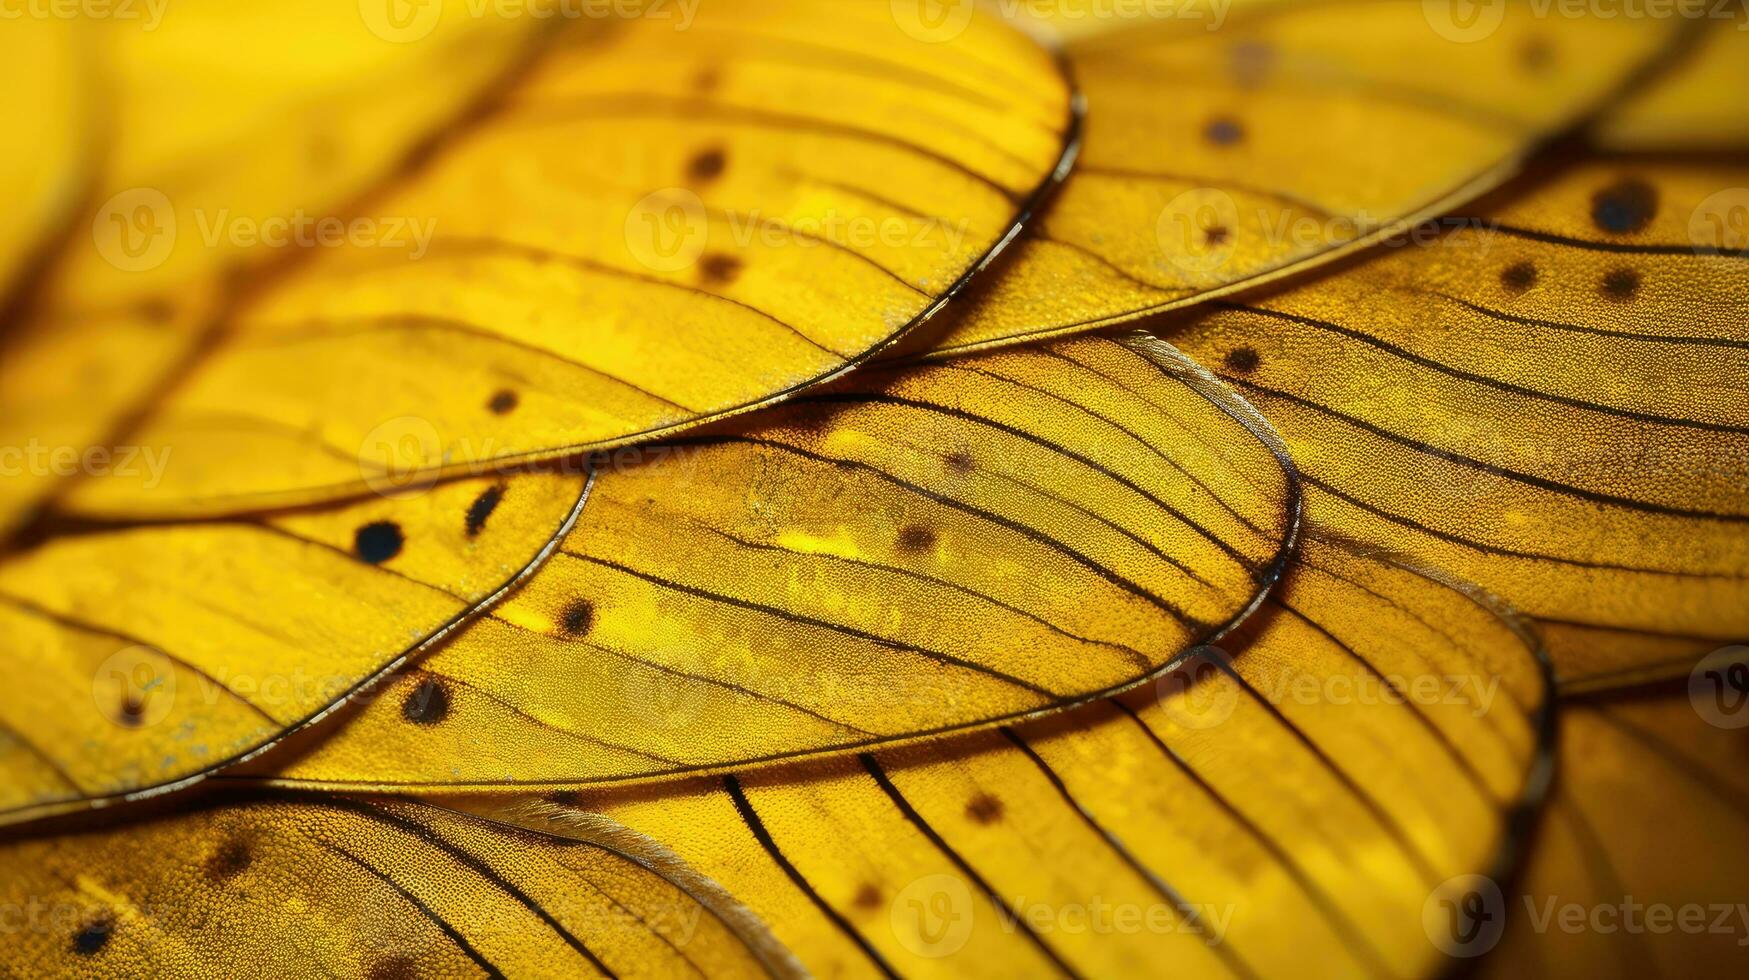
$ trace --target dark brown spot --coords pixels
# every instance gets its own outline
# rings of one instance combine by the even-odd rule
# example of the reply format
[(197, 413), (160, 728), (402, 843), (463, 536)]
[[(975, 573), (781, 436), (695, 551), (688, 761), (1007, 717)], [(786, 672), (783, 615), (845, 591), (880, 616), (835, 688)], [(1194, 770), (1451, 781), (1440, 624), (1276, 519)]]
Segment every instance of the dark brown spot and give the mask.
[(1521, 293), (1535, 286), (1539, 277), (1538, 271), (1533, 263), (1524, 260), (1507, 267), (1500, 273), (1500, 281), (1505, 288), (1515, 293)]
[(476, 537), (483, 529), (487, 521), (501, 501), (505, 492), (505, 487), (499, 483), (483, 490), (469, 506), (465, 519), (465, 534), (470, 538)]
[(1542, 73), (1554, 63), (1555, 48), (1545, 37), (1538, 36), (1528, 39), (1519, 50), (1520, 65), (1527, 71), (1534, 73)]
[(1210, 121), (1205, 128), (1204, 133), (1206, 139), (1213, 144), (1220, 146), (1231, 146), (1244, 140), (1245, 132), (1242, 126), (1238, 121), (1228, 117), (1222, 117)]
[(398, 954), (374, 962), (367, 970), (367, 980), (416, 980), (418, 973), (414, 960), (405, 955)]
[(561, 807), (576, 807), (581, 797), (577, 791), (571, 790), (563, 790), (553, 792), (547, 796), (548, 802)]
[(253, 860), (253, 855), (248, 843), (236, 837), (226, 841), (206, 859), (204, 871), (207, 878), (216, 883), (222, 883), (229, 880), (248, 868)]
[(692, 85), (695, 91), (701, 94), (708, 94), (713, 92), (721, 86), (721, 75), (716, 67), (708, 67), (700, 70), (693, 78)]
[(403, 533), (395, 522), (379, 521), (364, 526), (358, 529), (355, 535), (355, 551), (361, 559), (370, 564), (377, 565), (396, 557), (401, 551), (405, 541)]
[(1249, 347), (1238, 347), (1228, 352), (1224, 359), (1224, 363), (1227, 368), (1235, 373), (1248, 374), (1256, 370), (1260, 363), (1260, 357), (1256, 351)]
[(882, 893), (876, 885), (866, 883), (861, 885), (853, 898), (853, 905), (860, 909), (867, 911), (874, 911), (880, 908), (882, 901)]
[(133, 692), (129, 691), (125, 694), (121, 705), (118, 710), (118, 720), (123, 724), (129, 727), (137, 727), (142, 724), (145, 708), (143, 701)]
[(950, 473), (957, 476), (967, 476), (975, 469), (975, 461), (969, 452), (962, 450), (954, 450), (946, 458), (947, 467)]
[(936, 541), (936, 533), (932, 529), (918, 525), (908, 525), (900, 530), (898, 537), (898, 547), (903, 551), (910, 553), (918, 553), (933, 547)]
[(1231, 234), (1230, 230), (1224, 226), (1214, 225), (1205, 230), (1205, 244), (1210, 247), (1218, 247), (1230, 240)]
[(115, 920), (111, 916), (104, 914), (85, 925), (72, 937), (72, 950), (82, 956), (94, 956), (106, 946), (115, 928)]
[(519, 405), (519, 397), (513, 390), (503, 389), (493, 394), (487, 404), (487, 408), (493, 413), (499, 415), (504, 415), (514, 410)]
[(175, 307), (169, 300), (162, 297), (154, 297), (141, 302), (139, 309), (141, 316), (152, 323), (159, 324), (168, 322), (174, 317)]
[(1601, 284), (1601, 292), (1607, 298), (1618, 301), (1632, 300), (1637, 294), (1641, 284), (1641, 277), (1635, 270), (1627, 268), (1618, 268), (1606, 274)]
[(1001, 820), (1005, 809), (1004, 804), (997, 798), (986, 793), (980, 793), (969, 802), (966, 809), (967, 816), (981, 825), (989, 825)]
[(1237, 42), (1229, 49), (1230, 66), (1235, 81), (1241, 86), (1250, 87), (1260, 84), (1268, 74), (1275, 60), (1275, 50), (1267, 42), (1252, 39)]
[(1627, 178), (1599, 190), (1593, 195), (1591, 217), (1599, 229), (1612, 234), (1630, 234), (1644, 230), (1656, 216), (1659, 200), (1657, 190), (1646, 182), (1636, 178)]
[(565, 608), (560, 618), (560, 629), (566, 636), (579, 637), (586, 635), (592, 627), (594, 616), (593, 606), (589, 599), (579, 598), (574, 600)]
[(433, 677), (426, 677), (421, 679), (403, 701), (402, 714), (406, 720), (418, 725), (427, 726), (438, 724), (448, 716), (450, 705), (449, 695), (443, 684)]
[(702, 257), (699, 266), (702, 278), (706, 284), (719, 286), (731, 283), (737, 278), (742, 268), (742, 261), (737, 257), (716, 252)]
[(718, 146), (698, 152), (689, 162), (687, 168), (688, 175), (695, 181), (708, 182), (720, 176), (726, 169), (726, 153)]

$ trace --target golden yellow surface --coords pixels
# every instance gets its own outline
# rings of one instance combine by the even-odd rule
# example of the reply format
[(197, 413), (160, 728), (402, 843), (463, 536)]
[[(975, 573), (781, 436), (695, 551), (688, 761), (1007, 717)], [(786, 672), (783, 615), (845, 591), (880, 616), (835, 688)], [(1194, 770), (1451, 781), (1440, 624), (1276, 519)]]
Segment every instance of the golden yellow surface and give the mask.
[[(574, 517), (584, 481), (580, 474), (532, 472), (461, 480), (397, 498), (375, 496), (323, 509), (214, 522), (134, 526), (61, 535), (0, 560), (0, 631), (7, 635), (11, 674), (0, 690), (0, 824), (133, 794), (163, 792), (267, 744), (289, 729), (307, 722), (493, 600), (538, 559)], [(439, 696), (420, 702), (423, 715), (439, 718), (448, 705)]]
[(1230, 380), (1281, 432), (1306, 479), (1310, 517), (1356, 536), (1398, 548), (1491, 590), (1551, 626), (1557, 668), (1564, 683), (1653, 670), (1684, 673), (1700, 653), (1749, 635), (1749, 399), (1749, 230), (1730, 225), (1732, 210), (1749, 206), (1749, 172), (1740, 166), (1629, 161), (1576, 164), (1420, 246), (1393, 247), (1327, 278), (1227, 304), (1182, 326), (1162, 327), (1165, 337)]
[(1339, 2), (1250, 4), (1233, 10), (1218, 31), (1193, 15), (1213, 8), (1184, 4), (1182, 17), (1124, 21), (1068, 43), (1067, 56), (1088, 104), (1084, 145), (1069, 181), (1014, 248), (937, 327), (920, 331), (905, 348), (950, 353), (1109, 325), (1246, 286), (1322, 261), (1458, 205), (1505, 180), (1544, 141), (1607, 103), (1632, 73), (1668, 49), (1677, 32), (1671, 20), (1562, 19), (1557, 29), (1528, 1), (1482, 5), (1478, 27), (1499, 15), (1492, 31), (1475, 37), (1434, 27), (1441, 19), (1420, 0), (1346, 0)]
[[(267, 758), (251, 771), (300, 783), (437, 787), (579, 784), (693, 771), (916, 737), (1052, 709), (1136, 683), (1228, 628), (1277, 576), (1297, 519), (1296, 490), (1277, 455), (1225, 392), (1143, 341), (1090, 339), (936, 365), (863, 372), (748, 421), (604, 465), (577, 525), (555, 555), (514, 598), (403, 675), (331, 737), (276, 770)], [(410, 727), (400, 703), (432, 684), (451, 692), (453, 711), (443, 724)]]
[[(107, 476), (75, 486), (65, 503), (77, 513), (115, 515), (210, 513), (305, 502), (356, 490), (360, 463), (444, 472), (627, 443), (756, 405), (840, 371), (889, 341), (929, 311), (1011, 234), (1034, 194), (1051, 180), (1066, 149), (1070, 92), (1049, 55), (1017, 30), (981, 14), (954, 40), (934, 44), (905, 33), (884, 3), (735, 2), (703, 4), (686, 31), (660, 18), (571, 22), (485, 109), (374, 195), (360, 215), (381, 221), (381, 236), (322, 247), (227, 314), (222, 337), (127, 438), (174, 449), (180, 462), (159, 487)], [(417, 421), (416, 437), (396, 440), (385, 464), (373, 434), (409, 418)]]
[(1541, 716), (1547, 709), (1542, 673), (1521, 632), (1463, 592), (1344, 546), (1313, 540), (1270, 602), (1229, 641), (1231, 674), (1209, 659), (1114, 701), (1097, 702), (1042, 721), (843, 760), (808, 762), (725, 777), (562, 796), (551, 811), (597, 811), (663, 841), (746, 902), (817, 976), (992, 976), (1074, 975), (1277, 976), (1314, 964), (1320, 976), (1426, 975), (1451, 962), (1429, 941), (1422, 914), (1433, 891), (1454, 874), (1491, 873), (1502, 852), (1508, 811), (1539, 786)]
[(418, 803), (261, 797), (197, 808), (124, 829), (0, 843), (0, 898), (15, 916), (8, 953), (32, 964), (32, 974), (95, 977), (276, 976), (463, 977), (489, 976), (668, 977), (684, 974), (731, 977), (792, 976), (799, 972), (758, 923), (728, 897), (647, 839), (606, 822), (545, 834)]
[(1594, 139), (1608, 149), (1630, 151), (1708, 150), (1737, 151), (1749, 150), (1749, 112), (1744, 111), (1741, 93), (1749, 88), (1749, 8), (1713, 7), (1732, 16), (1708, 21), (1703, 37), (1674, 66), (1651, 85), (1634, 93), (1601, 122)]

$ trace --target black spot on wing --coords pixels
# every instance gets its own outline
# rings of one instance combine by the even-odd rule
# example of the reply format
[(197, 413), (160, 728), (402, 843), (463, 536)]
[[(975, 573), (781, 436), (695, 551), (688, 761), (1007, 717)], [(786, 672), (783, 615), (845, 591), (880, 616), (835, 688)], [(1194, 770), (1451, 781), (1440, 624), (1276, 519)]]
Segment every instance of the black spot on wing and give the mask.
[(1613, 234), (1629, 234), (1644, 230), (1656, 215), (1658, 207), (1658, 194), (1655, 188), (1643, 180), (1636, 178), (1627, 178), (1599, 190), (1593, 195), (1591, 216), (1597, 227), (1605, 232)]
[(593, 605), (588, 599), (578, 598), (570, 603), (561, 614), (560, 627), (565, 636), (580, 637), (588, 633), (592, 625), (594, 616)]
[(919, 525), (907, 525), (899, 532), (897, 544), (900, 550), (909, 553), (917, 553), (925, 551), (934, 546), (938, 535), (932, 529)]
[(1001, 821), (1006, 808), (1000, 799), (987, 793), (980, 793), (969, 802), (966, 809), (967, 816), (981, 825), (989, 825)]
[(706, 285), (721, 286), (734, 282), (741, 272), (744, 263), (737, 257), (720, 253), (711, 253), (702, 257), (699, 264), (701, 277)]
[(1230, 370), (1237, 373), (1247, 374), (1256, 370), (1260, 364), (1260, 356), (1252, 347), (1239, 347), (1230, 351), (1225, 355), (1224, 364)]
[(253, 860), (253, 852), (247, 841), (240, 838), (228, 838), (207, 859), (203, 866), (205, 877), (216, 883), (223, 883), (233, 878), (249, 867)]
[(719, 147), (712, 147), (701, 151), (693, 156), (687, 166), (688, 177), (697, 182), (707, 182), (716, 179), (725, 171), (727, 162), (724, 150)]
[(102, 915), (83, 926), (72, 936), (72, 950), (82, 956), (94, 956), (106, 946), (115, 929), (115, 921), (112, 916)]
[(1207, 124), (1204, 130), (1205, 139), (1216, 146), (1231, 146), (1243, 141), (1245, 134), (1243, 126), (1236, 120), (1229, 117), (1218, 117)]
[(388, 521), (379, 521), (364, 526), (358, 529), (355, 535), (355, 551), (360, 558), (370, 564), (377, 565), (392, 559), (400, 553), (405, 542), (404, 535), (398, 524)]
[(1522, 261), (1507, 267), (1501, 272), (1500, 279), (1503, 286), (1508, 290), (1515, 293), (1521, 293), (1535, 286), (1539, 278), (1539, 273), (1534, 264), (1528, 261)]
[(504, 415), (514, 410), (519, 405), (519, 399), (516, 393), (508, 389), (504, 389), (496, 392), (492, 395), (487, 404), (488, 410), (497, 415)]
[(466, 534), (470, 538), (476, 537), (484, 528), (487, 521), (501, 501), (505, 492), (505, 487), (500, 484), (494, 484), (481, 492), (470, 505), (466, 514), (465, 523)]
[(1605, 297), (1617, 301), (1625, 301), (1633, 299), (1637, 294), (1641, 284), (1641, 276), (1634, 270), (1626, 267), (1613, 270), (1606, 274), (1601, 284), (1600, 290)]
[(418, 725), (427, 726), (438, 724), (447, 717), (450, 707), (450, 699), (446, 688), (435, 678), (425, 677), (407, 695), (402, 704), (402, 714), (406, 720)]

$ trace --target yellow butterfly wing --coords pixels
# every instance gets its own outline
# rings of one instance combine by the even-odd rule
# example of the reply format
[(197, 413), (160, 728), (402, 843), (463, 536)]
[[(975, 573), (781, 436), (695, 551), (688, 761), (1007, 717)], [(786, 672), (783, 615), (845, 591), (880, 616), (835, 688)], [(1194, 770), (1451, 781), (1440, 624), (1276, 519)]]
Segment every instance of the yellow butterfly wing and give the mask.
[[(76, 39), (77, 63), (15, 88), (20, 102), (81, 142), (84, 171), (52, 152), (63, 144), (22, 121), (2, 134), (8, 159), (33, 161), (57, 180), (72, 181), (77, 199), (55, 236), (38, 244), (33, 281), (6, 314), (0, 372), (0, 463), (0, 535), (23, 521), (70, 476), (111, 473), (102, 451), (123, 437), (116, 430), (156, 396), (165, 380), (200, 350), (216, 319), (267, 268), (287, 265), (302, 251), (290, 222), (337, 222), (410, 152), (469, 106), (479, 93), (525, 54), (532, 23), (469, 17), (456, 6), (423, 45), (402, 45), (368, 32), (355, 7), (199, 0), (174, 6), (131, 4), (128, 17), (8, 22), (8, 34), (34, 55), (13, 63), (23, 71), (52, 51), (37, 34), (57, 26)], [(43, 189), (19, 198), (21, 208), (51, 204), (56, 197)]]
[[(1738, 6), (1734, 11), (1715, 3), (1703, 37), (1660, 77), (1613, 109), (1597, 128), (1593, 140), (1603, 148), (1619, 151), (1742, 151), (1749, 146), (1749, 117), (1736, 94), (1749, 87), (1749, 9)], [(1717, 12), (1732, 12), (1731, 18), (1717, 18)]]
[(1324, 975), (1428, 975), (1449, 962), (1422, 920), (1442, 883), (1455, 875), (1499, 872), (1518, 826), (1518, 810), (1541, 791), (1549, 697), (1541, 667), (1521, 630), (1461, 589), (1315, 538), (1269, 602), (1215, 656), (1114, 701), (1098, 702), (1033, 723), (840, 760), (813, 761), (726, 777), (561, 795), (546, 808), (553, 818), (596, 811), (663, 840), (748, 903), (818, 976), (1148, 975), (1167, 963), (1175, 976), (1274, 976), (1316, 962)]
[[(1296, 488), (1268, 433), (1235, 400), (1157, 342), (1091, 339), (931, 366), (869, 370), (765, 412), (756, 420), (610, 460), (598, 477), (581, 518), (552, 560), (508, 603), (403, 674), (307, 753), (263, 760), (251, 772), (302, 784), (410, 787), (568, 785), (688, 772), (903, 739), (1050, 710), (1134, 684), (1226, 630), (1278, 576), (1297, 523)], [(403, 705), (442, 691), (453, 708), (441, 724), (411, 724)]]
[(43, 251), (53, 248), (92, 178), (95, 99), (81, 33), (70, 20), (45, 18), (11, 19), (0, 36), (0, 80), (5, 85), (0, 100), (9, 119), (6, 151), (0, 155), (0, 192), (10, 204), (8, 219), (0, 228), (0, 300), (9, 306), (20, 301), (14, 292), (26, 288)]
[(1227, 379), (1280, 429), (1307, 480), (1310, 517), (1355, 536), (1391, 545), (1494, 591), (1540, 621), (1564, 684), (1620, 683), (1647, 672), (1684, 673), (1703, 652), (1749, 634), (1749, 401), (1742, 395), (1749, 378), (1749, 240), (1733, 238), (1729, 217), (1749, 176), (1740, 166), (1629, 161), (1577, 163), (1422, 246), (1393, 249), (1328, 278), (1229, 305), (1164, 334)]
[(1632, 72), (1672, 44), (1673, 25), (1587, 17), (1551, 25), (1530, 2), (1489, 3), (1472, 22), (1432, 0), (1243, 4), (1212, 31), (1215, 5), (1186, 5), (1171, 18), (1123, 21), (1069, 41), (1067, 55), (1089, 106), (1086, 133), (1073, 176), (1013, 249), (938, 326), (917, 335), (906, 348), (951, 353), (1095, 328), (1250, 286), (1341, 254), (1436, 216), (1502, 182), (1538, 145), (1602, 106)]
[(105, 977), (182, 976), (573, 976), (666, 977), (684, 973), (731, 977), (800, 975), (790, 958), (743, 908), (653, 842), (604, 821), (560, 836), (499, 824), (441, 808), (409, 802), (259, 797), (207, 805), (118, 827), (0, 844), (0, 894), (21, 919), (3, 958), (36, 974)]
[[(539, 564), (576, 515), (585, 478), (579, 473), (535, 471), (452, 482), (397, 498), (375, 497), (324, 508), (220, 521), (71, 529), (0, 559), (0, 632), (7, 636), (13, 671), (0, 700), (0, 823), (170, 791), (266, 746), (286, 731), (311, 722), (363, 685), (454, 629)], [(439, 697), (418, 704), (419, 717), (440, 718), (447, 704)]]
[(1070, 90), (1049, 54), (1020, 32), (980, 12), (956, 38), (937, 45), (905, 33), (885, 3), (739, 2), (704, 4), (687, 25), (653, 15), (601, 25), (570, 23), (512, 87), (369, 204), (370, 236), (349, 236), (227, 314), (223, 337), (128, 439), (172, 448), (182, 463), (153, 489), (126, 478), (85, 481), (68, 496), (67, 506), (83, 514), (208, 513), (303, 502), (356, 490), (361, 463), (383, 469), (454, 472), (623, 444), (752, 407), (844, 370), (927, 316), (1006, 241), (1061, 167), (1072, 122)]
[(1749, 649), (1737, 648), (1696, 671), (1691, 681), (1563, 703), (1557, 787), (1541, 820), (1522, 878), (1507, 893), (1503, 934), (1481, 973), (1531, 977), (1584, 975), (1597, 977), (1734, 975), (1749, 964), (1749, 912), (1743, 902), (1742, 884), (1749, 876), (1749, 786), (1740, 764), (1749, 693), (1745, 667)]

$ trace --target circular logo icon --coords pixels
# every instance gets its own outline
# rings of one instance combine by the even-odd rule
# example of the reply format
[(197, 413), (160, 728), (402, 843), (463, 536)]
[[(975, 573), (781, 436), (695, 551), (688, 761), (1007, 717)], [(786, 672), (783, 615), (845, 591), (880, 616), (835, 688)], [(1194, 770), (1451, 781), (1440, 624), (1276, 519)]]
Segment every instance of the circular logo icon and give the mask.
[(1195, 188), (1178, 195), (1163, 208), (1158, 217), (1156, 227), (1157, 240), (1166, 258), (1179, 269), (1194, 273), (1207, 273), (1222, 268), (1233, 256), (1236, 246), (1239, 217), (1238, 207), (1231, 196), (1217, 188)]
[(1481, 41), (1493, 35), (1504, 22), (1507, 0), (1422, 0), (1424, 17), (1435, 32), (1444, 39), (1458, 43), (1472, 43)]
[(1467, 958), (1479, 956), (1493, 949), (1503, 934), (1505, 923), (1505, 899), (1497, 883), (1485, 875), (1469, 874), (1449, 878), (1430, 893), (1423, 906), (1423, 927), (1432, 944), (1450, 957)]
[(443, 0), (358, 0), (359, 12), (366, 27), (376, 36), (392, 43), (412, 43), (423, 39), (432, 33), (441, 18)]
[(932, 874), (913, 881), (896, 895), (890, 906), (890, 925), (899, 943), (915, 955), (927, 958), (940, 958), (952, 955), (964, 947), (970, 938), (974, 922), (974, 906), (970, 889), (960, 877), (949, 874)]
[(1179, 666), (1155, 681), (1156, 698), (1165, 714), (1177, 724), (1190, 730), (1204, 730), (1223, 724), (1234, 713), (1239, 697), (1239, 688), (1228, 676), (1232, 658), (1223, 650), (1214, 646), (1200, 646), (1193, 649)]
[(632, 257), (644, 266), (659, 272), (678, 272), (697, 263), (707, 244), (709, 228), (705, 207), (698, 195), (684, 188), (667, 188), (644, 196), (630, 211), (625, 219), (624, 238)]
[(1706, 198), (1691, 214), (1688, 227), (1690, 237), (1697, 251), (1749, 254), (1749, 188), (1738, 187), (1720, 191)]
[(927, 43), (944, 43), (959, 37), (969, 26), (973, 18), (975, 0), (890, 0), (890, 9), (894, 21), (903, 32), (914, 39)]
[(161, 266), (168, 258), (174, 246), (177, 232), (176, 214), (168, 197), (160, 191), (150, 188), (135, 188), (115, 194), (98, 210), (92, 226), (93, 238), (99, 254), (114, 267), (125, 272), (145, 272)]
[(1740, 729), (1749, 726), (1749, 646), (1736, 645), (1720, 648), (1701, 660), (1690, 673), (1688, 692), (1692, 707), (1709, 724), (1722, 729)]
[(436, 482), (443, 463), (443, 444), (437, 429), (428, 419), (412, 416), (402, 416), (382, 423), (371, 430), (361, 443), (358, 458), (360, 474), (373, 492), (388, 497), (409, 496), (426, 490)]
[(147, 646), (133, 645), (116, 652), (100, 663), (92, 678), (93, 701), (99, 713), (119, 726), (131, 728), (146, 727), (162, 721), (171, 712), (176, 696), (176, 679), (169, 658), (159, 651)]

